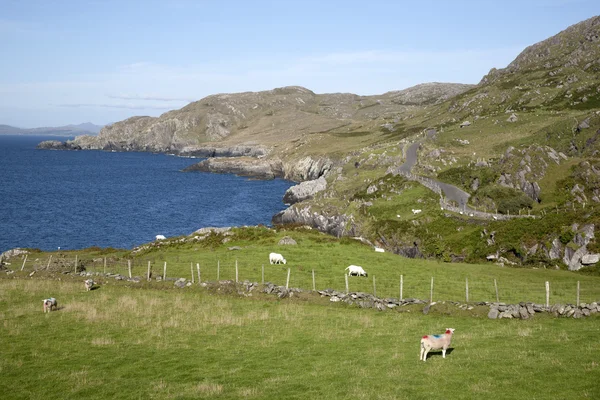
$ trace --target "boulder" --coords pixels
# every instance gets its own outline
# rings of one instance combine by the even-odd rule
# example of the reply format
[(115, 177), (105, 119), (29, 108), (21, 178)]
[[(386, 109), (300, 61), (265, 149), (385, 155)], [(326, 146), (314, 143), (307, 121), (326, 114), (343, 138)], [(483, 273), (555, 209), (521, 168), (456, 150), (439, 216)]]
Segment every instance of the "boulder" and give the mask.
[(509, 122), (517, 122), (518, 120), (518, 118), (516, 114), (514, 113), (512, 113), (506, 121)]
[(598, 263), (600, 260), (600, 254), (596, 254), (598, 253), (594, 254), (588, 254), (584, 255), (581, 259), (581, 264), (586, 265), (590, 265)]
[(289, 236), (285, 236), (277, 243), (280, 245), (297, 245), (297, 243), (294, 239)]
[(312, 198), (315, 194), (324, 190), (327, 188), (327, 181), (322, 176), (317, 179), (303, 182), (297, 185), (293, 186), (286, 191), (283, 198), (283, 202), (287, 204), (293, 204)]
[(499, 315), (499, 310), (496, 308), (491, 308), (488, 314), (488, 318), (493, 319), (497, 319)]

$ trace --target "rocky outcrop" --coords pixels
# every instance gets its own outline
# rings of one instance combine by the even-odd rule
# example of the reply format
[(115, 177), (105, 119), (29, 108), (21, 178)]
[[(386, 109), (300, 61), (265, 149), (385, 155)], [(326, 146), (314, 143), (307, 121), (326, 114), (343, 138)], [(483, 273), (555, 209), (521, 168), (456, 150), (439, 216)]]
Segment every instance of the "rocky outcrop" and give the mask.
[(68, 141), (67, 142), (63, 142), (55, 140), (47, 140), (49, 141), (44, 141), (38, 144), (36, 148), (40, 149), (53, 150), (81, 150), (81, 147), (72, 143)]
[(218, 157), (216, 158), (209, 158), (184, 169), (185, 172), (198, 171), (216, 173), (226, 173), (262, 179), (273, 179), (279, 177), (283, 177), (283, 173), (280, 166), (272, 161), (247, 157), (231, 158), (224, 158)]
[(283, 198), (283, 202), (287, 204), (294, 204), (311, 198), (317, 193), (326, 189), (327, 187), (327, 180), (322, 176), (315, 180), (307, 181), (303, 182), (288, 189), (285, 193)]
[(278, 213), (272, 219), (273, 225), (292, 224), (297, 224), (308, 225), (321, 231), (338, 237), (345, 236), (356, 236), (355, 228), (350, 217), (343, 215), (327, 215), (324, 213), (313, 212), (310, 206), (300, 207), (296, 205)]
[(251, 145), (242, 145), (228, 146), (186, 146), (175, 153), (180, 156), (199, 157), (251, 157), (260, 158), (265, 156), (270, 152), (265, 146)]
[(315, 158), (307, 156), (298, 160), (289, 162), (284, 162), (283, 167), (284, 177), (290, 180), (300, 182), (317, 179), (320, 177), (325, 175), (333, 168), (334, 164), (332, 160), (327, 157), (321, 157)]

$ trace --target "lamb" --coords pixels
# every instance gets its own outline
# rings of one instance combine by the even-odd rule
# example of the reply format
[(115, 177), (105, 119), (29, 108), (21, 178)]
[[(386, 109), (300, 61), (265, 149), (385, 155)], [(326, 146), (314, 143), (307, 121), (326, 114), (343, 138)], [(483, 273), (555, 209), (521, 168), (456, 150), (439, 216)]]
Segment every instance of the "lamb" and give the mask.
[(156, 235), (155, 239), (158, 240), (166, 240), (166, 237), (164, 235), (158, 234), (160, 235)]
[(362, 276), (367, 277), (368, 275), (364, 269), (361, 266), (351, 265), (344, 269), (347, 270), (348, 270), (348, 276), (354, 275), (358, 276)]
[(413, 214), (418, 214), (422, 212), (422, 210), (420, 209), (412, 209)]
[(52, 309), (56, 310), (57, 308), (57, 301), (56, 299), (52, 297), (53, 298), (44, 299), (43, 302), (43, 309), (44, 313), (52, 311)]
[(384, 249), (379, 247), (375, 247), (374, 249), (376, 253), (377, 252), (384, 253), (385, 251)]
[(446, 351), (450, 345), (453, 333), (456, 330), (453, 328), (447, 328), (444, 334), (440, 335), (426, 335), (422, 337), (421, 342), (420, 360), (426, 361), (427, 355), (430, 350), (442, 349), (443, 358), (445, 358)]
[(84, 283), (86, 291), (91, 291), (95, 283), (92, 279), (88, 279), (84, 281)]
[(277, 253), (271, 253), (270, 252), (269, 257), (270, 264), (286, 264), (286, 260), (281, 254)]

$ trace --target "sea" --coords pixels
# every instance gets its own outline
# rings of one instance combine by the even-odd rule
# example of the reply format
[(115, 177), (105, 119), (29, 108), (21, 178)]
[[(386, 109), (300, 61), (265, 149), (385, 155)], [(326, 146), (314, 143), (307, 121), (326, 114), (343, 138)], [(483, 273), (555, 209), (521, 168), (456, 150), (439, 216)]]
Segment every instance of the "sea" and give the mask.
[(270, 224), (272, 216), (286, 207), (281, 200), (285, 192), (293, 183), (282, 179), (268, 180), (255, 180), (228, 174), (216, 174), (200, 172), (182, 172), (182, 169), (201, 160), (166, 155), (138, 152), (64, 151), (35, 149), (38, 143), (45, 140), (66, 140), (70, 138), (15, 135), (0, 135), (0, 252), (17, 247), (38, 248), (42, 250), (81, 249), (93, 246), (129, 249), (154, 240), (156, 235), (172, 236), (187, 235), (202, 227), (215, 227)]

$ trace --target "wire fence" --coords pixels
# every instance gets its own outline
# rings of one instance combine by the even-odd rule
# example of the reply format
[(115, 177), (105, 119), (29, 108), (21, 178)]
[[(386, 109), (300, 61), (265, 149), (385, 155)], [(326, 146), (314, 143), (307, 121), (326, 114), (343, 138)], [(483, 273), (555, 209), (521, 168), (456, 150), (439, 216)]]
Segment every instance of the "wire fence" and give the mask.
[(411, 298), (432, 301), (490, 302), (502, 302), (507, 303), (530, 302), (541, 304), (565, 303), (570, 304), (589, 303), (600, 300), (600, 286), (593, 280), (577, 280), (576, 276), (568, 280), (546, 281), (543, 277), (537, 280), (484, 278), (480, 276), (455, 277), (446, 275), (426, 277), (408, 273), (395, 276), (385, 275), (354, 276), (328, 271), (268, 264), (254, 265), (240, 261), (231, 262), (199, 263), (138, 258), (129, 260), (125, 259), (101, 258), (81, 260), (76, 257), (72, 259), (63, 258), (54, 260), (50, 258), (29, 260), (24, 256), (21, 267), (22, 271), (36, 271), (59, 268), (63, 272), (115, 275), (143, 280), (174, 280), (178, 278), (184, 278), (195, 283), (227, 280), (239, 282), (248, 281), (261, 283), (270, 282), (277, 285), (308, 290), (319, 290), (332, 289), (342, 292), (361, 292), (370, 293), (381, 298), (407, 299)]

